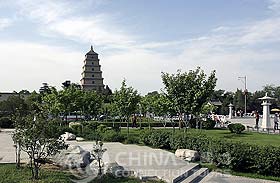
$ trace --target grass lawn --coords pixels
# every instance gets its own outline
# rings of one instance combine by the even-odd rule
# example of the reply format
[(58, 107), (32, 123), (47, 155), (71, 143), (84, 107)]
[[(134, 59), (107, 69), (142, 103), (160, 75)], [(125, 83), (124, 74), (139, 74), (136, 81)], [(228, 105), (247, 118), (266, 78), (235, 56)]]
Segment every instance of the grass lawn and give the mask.
[[(237, 134), (229, 133), (231, 132), (227, 129), (222, 129), (204, 130), (188, 129), (187, 133), (200, 134), (198, 133), (204, 134), (210, 137), (214, 137), (216, 138), (234, 141), (238, 141), (251, 144), (264, 145), (271, 145), (275, 146), (280, 147), (280, 135), (276, 134), (277, 135), (272, 134), (268, 134), (253, 132), (249, 132), (245, 131), (241, 134)], [(129, 136), (135, 137), (138, 138), (141, 131), (140, 129), (130, 128), (129, 130), (130, 134)], [(126, 135), (127, 133), (127, 129), (123, 128), (121, 132), (122, 134)], [(163, 130), (172, 131), (172, 129), (168, 128), (166, 129), (161, 129)], [(183, 130), (176, 129), (176, 132), (183, 131)]]
[[(21, 167), (20, 169), (16, 169), (15, 164), (0, 164), (0, 182), (3, 183), (18, 183), (16, 182), (25, 183), (29, 183), (33, 182), (30, 178), (31, 178), (31, 173), (30, 169), (26, 167)], [(46, 170), (42, 169), (40, 172), (40, 180), (38, 181), (33, 181), (35, 182), (42, 183), (50, 183), (54, 182), (61, 183), (67, 183), (69, 182), (70, 174), (60, 171), (56, 171)]]
[(271, 145), (280, 147), (280, 135), (269, 134), (265, 134), (254, 132), (244, 132), (241, 134), (235, 134), (228, 132), (230, 131), (226, 129), (220, 130), (203, 130), (202, 133), (208, 136), (219, 138), (226, 139), (234, 141), (238, 141), (247, 143), (251, 144), (264, 145)]
[[(29, 168), (24, 166), (20, 169), (16, 169), (15, 164), (0, 164), (0, 183), (53, 183), (69, 183), (73, 182), (69, 179), (75, 179), (75, 177), (68, 172), (57, 170), (53, 170), (44, 168), (40, 170), (40, 180), (34, 181), (33, 182), (30, 178), (31, 176), (31, 172)], [(89, 183), (140, 183), (142, 182), (138, 179), (134, 178), (115, 178), (111, 176), (105, 176), (100, 180), (94, 180)], [(164, 182), (158, 181), (149, 181), (145, 183), (162, 183)]]

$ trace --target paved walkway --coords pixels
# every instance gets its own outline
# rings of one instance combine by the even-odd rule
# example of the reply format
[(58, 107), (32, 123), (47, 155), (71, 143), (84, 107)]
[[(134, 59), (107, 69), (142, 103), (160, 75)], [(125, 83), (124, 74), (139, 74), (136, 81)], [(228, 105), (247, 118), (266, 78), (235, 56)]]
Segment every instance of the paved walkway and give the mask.
[[(9, 129), (5, 129), (0, 132), (0, 163), (15, 163), (15, 149), (13, 141), (11, 137), (13, 130)], [(21, 161), (23, 162), (27, 162), (27, 154), (23, 153), (22, 153), (21, 157)]]
[(272, 181), (257, 179), (241, 177), (229, 175), (227, 175), (215, 172), (212, 172), (200, 182), (205, 183), (238, 183), (236, 182), (241, 183), (277, 183), (276, 181)]

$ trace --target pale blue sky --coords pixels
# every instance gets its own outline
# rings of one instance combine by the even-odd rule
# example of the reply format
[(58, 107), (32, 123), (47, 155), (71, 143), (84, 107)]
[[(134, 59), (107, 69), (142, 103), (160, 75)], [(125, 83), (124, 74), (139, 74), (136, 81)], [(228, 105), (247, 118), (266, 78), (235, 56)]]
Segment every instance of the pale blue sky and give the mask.
[(1, 0), (0, 5), (0, 75), (3, 79), (0, 86), (0, 91), (9, 91), (25, 89), (32, 90), (37, 90), (43, 82), (59, 87), (64, 80), (69, 79), (74, 82), (79, 82), (82, 63), (85, 54), (93, 43), (95, 51), (99, 53), (104, 77), (104, 82), (114, 89), (119, 87), (122, 79), (126, 78), (128, 83), (143, 93), (161, 89), (162, 85), (160, 77), (161, 72), (174, 72), (178, 69), (185, 71), (200, 66), (207, 72), (217, 69), (218, 84), (216, 89), (234, 90), (243, 86), (241, 82), (237, 80), (238, 76), (248, 75), (248, 87), (250, 91), (259, 89), (266, 84), (280, 85), (278, 70), (280, 70), (280, 45), (280, 0), (144, 0), (83, 0), (79, 1), (73, 0), (18, 0), (10, 1)]

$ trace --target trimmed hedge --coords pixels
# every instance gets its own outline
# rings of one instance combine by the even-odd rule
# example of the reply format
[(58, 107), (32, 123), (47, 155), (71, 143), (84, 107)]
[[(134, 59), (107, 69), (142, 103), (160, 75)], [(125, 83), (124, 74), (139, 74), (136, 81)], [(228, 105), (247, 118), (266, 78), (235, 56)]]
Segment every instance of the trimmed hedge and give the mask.
[(155, 147), (157, 148), (170, 149), (171, 142), (170, 144), (170, 142), (171, 132), (162, 130), (143, 130), (143, 132), (141, 132), (139, 142), (149, 146)]
[(164, 148), (172, 150), (181, 149), (190, 149), (198, 151), (202, 156), (202, 160), (213, 163), (221, 167), (229, 168), (238, 172), (255, 173), (268, 176), (280, 176), (280, 147), (266, 146), (254, 145), (226, 140), (221, 140), (214, 138), (210, 138), (200, 134), (177, 133), (174, 136), (169, 132), (161, 134), (161, 130), (156, 130), (146, 131), (146, 130), (141, 133), (140, 142), (150, 146)]
[(113, 142), (122, 142), (126, 139), (125, 138), (119, 131), (114, 129), (110, 129), (105, 125), (101, 124), (99, 125), (95, 122), (85, 122), (81, 124), (76, 124), (71, 126), (72, 132), (78, 136), (80, 136), (88, 140), (99, 140)]

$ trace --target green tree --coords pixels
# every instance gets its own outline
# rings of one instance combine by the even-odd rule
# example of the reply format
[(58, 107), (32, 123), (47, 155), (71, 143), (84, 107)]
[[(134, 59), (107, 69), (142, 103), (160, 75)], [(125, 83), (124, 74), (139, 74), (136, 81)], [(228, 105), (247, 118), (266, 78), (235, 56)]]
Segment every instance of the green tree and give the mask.
[(63, 105), (60, 100), (60, 92), (55, 89), (56, 88), (51, 88), (49, 93), (44, 95), (42, 95), (42, 100), (44, 104), (45, 105), (42, 105), (46, 111), (54, 117), (58, 117), (60, 113), (63, 109)]
[(102, 108), (103, 104), (103, 100), (102, 96), (97, 93), (98, 92), (92, 91), (87, 91), (83, 93), (81, 104), (82, 110), (85, 116), (97, 117), (96, 116), (101, 113), (100, 112)]
[(203, 105), (201, 113), (206, 115), (210, 113), (211, 113), (217, 109), (217, 107), (212, 104), (208, 103), (204, 104), (206, 105)]
[(235, 93), (234, 98), (233, 105), (234, 105), (236, 110), (244, 110), (245, 98), (242, 90), (238, 89), (237, 89)]
[(26, 99), (25, 101), (28, 107), (29, 112), (30, 111), (34, 111), (38, 112), (42, 111), (42, 96), (44, 96), (39, 93), (36, 93), (34, 90)]
[(66, 115), (66, 123), (67, 121), (67, 115), (71, 112), (76, 112), (76, 116), (77, 114), (77, 112), (82, 110), (83, 96), (83, 92), (85, 92), (75, 85), (77, 84), (71, 84), (71, 85), (63, 90), (60, 91), (59, 96), (59, 101), (62, 105), (62, 112), (63, 110), (65, 117)]
[(126, 82), (127, 81), (123, 80), (120, 90), (116, 90), (113, 95), (114, 99), (114, 106), (117, 107), (117, 110), (119, 114), (119, 116), (124, 117), (124, 118), (127, 123), (127, 132), (129, 135), (129, 119), (132, 114), (136, 112), (138, 104), (140, 100), (140, 96), (137, 91), (137, 90), (131, 87), (127, 87)]
[(13, 95), (9, 97), (7, 98), (9, 99), (0, 102), (0, 110), (3, 116), (13, 117), (11, 116), (17, 112), (15, 111), (21, 112), (19, 113), (24, 114), (28, 113), (28, 107), (26, 103), (25, 102), (24, 98), (23, 98), (19, 95)]
[(32, 174), (32, 179), (39, 179), (39, 171), (41, 164), (45, 162), (49, 156), (56, 154), (59, 150), (67, 148), (67, 146), (59, 137), (59, 126), (57, 122), (53, 119), (49, 119), (46, 114), (40, 113), (34, 113), (28, 115), (24, 117), (18, 117), (16, 121), (16, 128), (13, 134), (13, 139), (16, 144), (20, 144), (20, 149), (28, 154), (30, 161), (30, 166)]
[(192, 70), (183, 73), (179, 71), (175, 74), (162, 73), (162, 80), (165, 87), (166, 96), (168, 97), (169, 101), (171, 101), (173, 106), (172, 108), (179, 114), (179, 127), (182, 128), (182, 117), (183, 113), (188, 114), (193, 114), (197, 115), (201, 110), (203, 106), (210, 98), (215, 89), (216, 83), (215, 71), (212, 71), (209, 77), (198, 67), (196, 70)]

